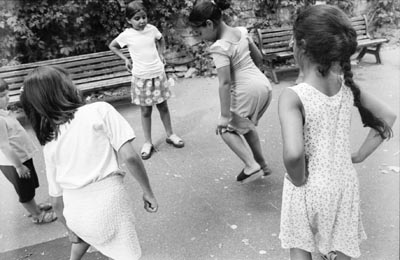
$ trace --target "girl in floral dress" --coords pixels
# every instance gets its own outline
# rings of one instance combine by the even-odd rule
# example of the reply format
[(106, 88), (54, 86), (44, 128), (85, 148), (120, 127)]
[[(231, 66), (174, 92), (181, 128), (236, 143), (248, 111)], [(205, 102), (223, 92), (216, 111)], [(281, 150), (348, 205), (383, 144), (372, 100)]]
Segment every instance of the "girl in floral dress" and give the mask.
[[(132, 73), (132, 87), (131, 89), (132, 103), (141, 107), (141, 112), (142, 126), (144, 133), (145, 142), (142, 148), (141, 155), (142, 159), (149, 159), (154, 151), (151, 135), (151, 117), (153, 105), (156, 105), (160, 113), (161, 119), (167, 134), (166, 142), (178, 148), (184, 147), (184, 143), (182, 139), (173, 133), (169, 109), (167, 103), (167, 101), (171, 95), (169, 87), (169, 83), (164, 70), (164, 59), (162, 53), (165, 47), (165, 43), (162, 35), (156, 27), (147, 23), (147, 15), (144, 7), (139, 1), (134, 1), (129, 3), (126, 9), (126, 20), (132, 27), (126, 29), (121, 33), (109, 44), (109, 48), (124, 61), (128, 71)], [(132, 61), (132, 62), (119, 50), (127, 45)]]
[[(353, 79), (350, 62), (350, 58), (357, 48), (357, 35), (348, 18), (342, 11), (335, 7), (327, 5), (311, 6), (299, 14), (294, 23), (294, 50), (295, 58), (304, 74), (304, 82), (284, 90), (279, 98), (279, 113), (283, 142), (283, 159), (287, 171), (283, 189), (280, 237), (283, 248), (289, 248), (291, 259), (311, 259), (311, 252), (318, 251), (325, 256), (335, 251), (336, 260), (346, 260), (360, 257), (359, 243), (366, 238), (361, 219), (358, 177), (353, 164), (362, 162), (386, 139), (392, 136), (391, 127), (397, 117), (387, 106), (365, 91), (360, 89)], [(352, 154), (350, 150), (350, 130), (351, 112), (354, 105), (359, 109), (363, 125), (372, 129), (357, 152)]]

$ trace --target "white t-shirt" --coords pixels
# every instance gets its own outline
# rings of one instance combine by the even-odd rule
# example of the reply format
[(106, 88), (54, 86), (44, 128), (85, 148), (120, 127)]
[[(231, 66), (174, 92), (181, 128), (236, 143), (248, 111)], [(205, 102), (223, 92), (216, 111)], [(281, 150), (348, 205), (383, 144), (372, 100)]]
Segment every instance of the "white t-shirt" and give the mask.
[[(24, 162), (32, 158), (37, 149), (32, 140), (28, 134), (18, 120), (12, 116), (11, 116), (10, 112), (2, 109), (0, 109), (0, 120), (3, 120), (6, 126), (6, 129), (0, 129), (2, 131), (4, 130), (8, 138), (8, 141), (12, 149), (17, 155), (21, 162)], [(0, 149), (0, 165), (9, 166), (14, 166), (12, 162), (6, 157), (4, 153)]]
[(62, 195), (64, 189), (77, 189), (102, 179), (112, 173), (121, 172), (117, 159), (117, 152), (124, 143), (135, 138), (135, 135), (130, 125), (110, 104), (103, 102), (97, 102), (80, 107), (75, 113), (74, 118), (70, 122), (60, 126), (60, 132), (56, 140), (51, 141), (45, 145), (43, 150), (46, 166), (46, 171), (50, 196), (57, 197)]
[(164, 66), (160, 58), (156, 45), (156, 40), (162, 39), (162, 35), (158, 29), (154, 26), (148, 23), (143, 30), (139, 31), (132, 28), (127, 28), (120, 34), (115, 39), (122, 49), (127, 45), (132, 61), (132, 74), (137, 77), (145, 79), (153, 78), (158, 76), (164, 72)]

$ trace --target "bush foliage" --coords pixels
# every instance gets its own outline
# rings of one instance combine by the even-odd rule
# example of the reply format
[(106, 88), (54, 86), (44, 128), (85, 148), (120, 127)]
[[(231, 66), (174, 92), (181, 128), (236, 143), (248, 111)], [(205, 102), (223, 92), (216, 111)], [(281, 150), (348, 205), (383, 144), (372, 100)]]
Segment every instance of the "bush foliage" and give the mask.
[[(107, 50), (107, 43), (121, 32), (125, 26), (124, 7), (129, 0), (43, 0), (39, 1), (19, 0), (20, 4), (13, 9), (0, 8), (0, 15), (0, 65), (19, 63), (24, 63)], [(183, 45), (182, 39), (175, 29), (178, 19), (188, 16), (194, 0), (143, 0), (144, 5), (148, 8), (149, 21), (161, 30), (166, 40), (168, 46)], [(392, 22), (398, 24), (399, 10), (398, 0), (368, 0), (371, 6), (370, 17), (373, 24), (378, 27), (385, 23)], [(255, 13), (260, 17), (272, 17), (265, 14), (277, 13), (278, 8), (287, 7), (296, 11), (298, 7), (314, 3), (314, 0), (287, 0), (283, 1), (271, 0), (256, 0), (259, 10)], [(328, 0), (327, 3), (334, 4), (340, 7), (351, 15), (353, 6), (352, 0)], [(274, 24), (265, 19), (263, 25)]]

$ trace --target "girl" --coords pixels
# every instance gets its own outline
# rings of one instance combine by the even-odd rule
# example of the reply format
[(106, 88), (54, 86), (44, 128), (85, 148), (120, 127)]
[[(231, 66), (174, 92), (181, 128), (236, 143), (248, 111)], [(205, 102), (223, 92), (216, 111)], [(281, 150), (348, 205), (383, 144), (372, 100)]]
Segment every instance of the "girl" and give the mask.
[[(142, 125), (145, 141), (141, 151), (142, 159), (146, 160), (150, 158), (154, 149), (151, 136), (151, 116), (154, 103), (159, 110), (161, 119), (167, 134), (166, 142), (178, 148), (184, 147), (184, 143), (182, 139), (172, 132), (172, 128), (170, 114), (168, 107), (167, 102), (171, 94), (168, 81), (164, 69), (164, 59), (162, 54), (165, 47), (164, 39), (158, 29), (152, 25), (147, 23), (147, 16), (144, 6), (139, 2), (135, 1), (128, 4), (126, 8), (126, 20), (132, 27), (125, 30), (114, 39), (109, 45), (110, 50), (124, 60), (126, 67), (132, 74), (132, 86), (131, 91), (132, 103), (141, 106), (141, 113)], [(119, 50), (127, 45), (132, 61), (132, 63), (121, 51)]]
[[(204, 40), (213, 42), (210, 51), (217, 69), (219, 81), (219, 92), (221, 111), (217, 131), (225, 142), (244, 163), (244, 168), (237, 177), (237, 181), (243, 183), (249, 182), (263, 176), (271, 173), (265, 161), (256, 127), (259, 120), (266, 110), (271, 100), (271, 86), (268, 80), (255, 64), (259, 64), (263, 61), (261, 54), (252, 39), (248, 36), (246, 28), (240, 27), (229, 27), (222, 19), (222, 11), (230, 6), (227, 1), (197, 1), (189, 17), (192, 28)], [(250, 151), (241, 136), (242, 134), (249, 147)]]
[(13, 185), (22, 205), (28, 212), (35, 224), (43, 224), (52, 222), (57, 219), (55, 212), (50, 211), (51, 207), (50, 203), (45, 203), (37, 204), (35, 200), (35, 191), (39, 186), (38, 177), (33, 163), (32, 156), (37, 150), (24, 128), (21, 125), (7, 110), (9, 99), (9, 86), (4, 80), (0, 78), (0, 169), (4, 175)]
[(127, 168), (140, 185), (143, 191), (144, 208), (149, 212), (156, 212), (158, 206), (149, 183), (146, 171), (140, 158), (132, 147), (132, 142), (135, 137), (134, 133), (127, 121), (108, 103), (100, 102), (84, 105), (78, 92), (65, 70), (57, 67), (44, 66), (34, 69), (25, 79), (20, 98), (24, 110), (29, 119), (43, 149), (50, 195), (57, 214), (62, 223), (82, 240), (75, 239), (77, 243), (72, 245), (71, 260), (80, 259), (90, 244), (105, 255), (117, 260), (139, 259), (141, 252), (135, 229), (135, 220), (129, 196), (125, 190), (123, 182), (124, 172), (119, 168), (118, 161), (124, 162)]
[[(283, 158), (287, 173), (284, 183), (282, 200), (280, 237), (283, 248), (290, 248), (291, 259), (311, 259), (311, 252), (318, 250), (323, 254), (327, 254), (331, 251), (336, 251), (336, 260), (356, 258), (360, 256), (359, 243), (366, 238), (361, 219), (358, 177), (353, 164), (362, 162), (386, 139), (392, 136), (391, 128), (396, 116), (382, 103), (373, 96), (360, 89), (353, 79), (350, 62), (350, 58), (357, 48), (357, 36), (347, 16), (336, 7), (325, 5), (318, 5), (310, 7), (298, 15), (294, 24), (294, 50), (295, 58), (304, 74), (304, 82), (296, 86), (285, 89), (279, 98), (279, 112), (283, 141)], [(358, 108), (364, 125), (372, 129), (357, 152), (351, 154), (349, 135), (352, 105)]]

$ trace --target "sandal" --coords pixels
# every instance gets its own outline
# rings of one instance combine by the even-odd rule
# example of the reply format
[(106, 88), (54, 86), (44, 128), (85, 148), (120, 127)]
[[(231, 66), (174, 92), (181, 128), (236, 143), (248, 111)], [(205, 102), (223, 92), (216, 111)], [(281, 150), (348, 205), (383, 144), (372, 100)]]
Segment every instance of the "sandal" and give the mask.
[(56, 220), (57, 218), (57, 217), (54, 211), (42, 211), (40, 215), (38, 217), (34, 217), (32, 218), (32, 222), (36, 224), (43, 224), (50, 223)]
[[(37, 205), (39, 206), (38, 207), (40, 211), (48, 211), (52, 209), (52, 204), (50, 203), (41, 203)], [(32, 214), (30, 213), (26, 216), (31, 217), (32, 217)]]
[(150, 158), (151, 157), (154, 150), (154, 146), (150, 143), (145, 143), (142, 148), (141, 153), (141, 158), (144, 160), (146, 160)]
[(335, 260), (337, 255), (336, 256), (336, 252), (334, 251), (332, 251), (327, 254), (328, 255), (323, 255), (321, 256), (323, 260)]
[(179, 148), (180, 148), (184, 147), (184, 143), (182, 139), (178, 136), (175, 134), (174, 134), (170, 135), (170, 136), (166, 138), (166, 141), (168, 144), (172, 144), (174, 147)]
[(263, 176), (264, 172), (263, 173), (262, 169), (259, 169), (255, 171), (250, 174), (245, 174), (243, 169), (237, 177), (237, 181), (243, 184), (253, 181)]

